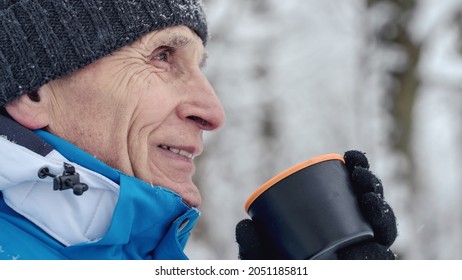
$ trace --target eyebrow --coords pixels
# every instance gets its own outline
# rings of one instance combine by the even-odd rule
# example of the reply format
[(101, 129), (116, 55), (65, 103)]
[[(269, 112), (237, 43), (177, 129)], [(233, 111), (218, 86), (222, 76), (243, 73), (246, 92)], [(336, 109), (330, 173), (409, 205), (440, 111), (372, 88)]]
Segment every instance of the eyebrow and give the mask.
[(174, 34), (176, 33), (172, 34), (168, 37), (168, 38), (160, 40), (159, 44), (167, 45), (172, 47), (176, 47), (180, 48), (185, 46), (191, 43), (191, 39), (188, 37), (178, 34)]
[[(189, 37), (178, 34), (173, 34), (167, 38), (160, 41), (159, 40), (159, 44), (169, 46), (175, 48), (181, 48), (186, 47), (186, 46), (191, 44), (192, 42), (191, 38)], [(208, 57), (208, 55), (206, 51), (204, 51), (200, 62), (199, 65), (200, 68), (204, 68), (206, 65), (206, 61)]]

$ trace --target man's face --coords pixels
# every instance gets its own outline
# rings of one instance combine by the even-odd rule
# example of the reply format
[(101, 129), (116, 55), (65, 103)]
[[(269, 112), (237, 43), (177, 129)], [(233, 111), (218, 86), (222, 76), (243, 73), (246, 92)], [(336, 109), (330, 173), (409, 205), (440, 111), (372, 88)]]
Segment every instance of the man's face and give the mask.
[(222, 106), (210, 84), (201, 71), (201, 67), (205, 61), (205, 51), (200, 38), (188, 28), (183, 26), (177, 26), (150, 33), (134, 43), (82, 69), (68, 77), (53, 81), (46, 85), (51, 93), (51, 104), (52, 120), (47, 128), (51, 132), (75, 144), (111, 166), (154, 185), (160, 185), (170, 189), (181, 195), (185, 202), (192, 206), (198, 206), (201, 200), (199, 191), (192, 181), (192, 177), (195, 170), (193, 159), (203, 151), (202, 134), (203, 130), (215, 130), (222, 126), (225, 118)]

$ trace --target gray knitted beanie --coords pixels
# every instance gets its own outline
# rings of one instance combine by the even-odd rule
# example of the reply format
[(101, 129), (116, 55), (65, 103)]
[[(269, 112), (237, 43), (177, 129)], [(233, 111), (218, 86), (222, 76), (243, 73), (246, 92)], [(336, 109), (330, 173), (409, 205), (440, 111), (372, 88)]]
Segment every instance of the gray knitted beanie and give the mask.
[(198, 34), (205, 45), (207, 41), (207, 25), (202, 5), (201, 0), (0, 0), (0, 107), (21, 95), (35, 90), (47, 82), (69, 74), (114, 51), (134, 41), (143, 35), (152, 31), (175, 25), (186, 25)]

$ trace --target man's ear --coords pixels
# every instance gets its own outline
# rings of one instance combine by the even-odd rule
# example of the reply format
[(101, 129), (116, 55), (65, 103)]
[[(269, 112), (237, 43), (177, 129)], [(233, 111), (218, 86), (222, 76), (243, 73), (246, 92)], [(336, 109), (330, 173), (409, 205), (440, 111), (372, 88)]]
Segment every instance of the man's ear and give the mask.
[(24, 126), (30, 129), (38, 129), (46, 127), (49, 123), (50, 117), (49, 113), (47, 109), (48, 107), (40, 91), (28, 94), (24, 94), (17, 99), (7, 104), (5, 108), (9, 115), (19, 123)]

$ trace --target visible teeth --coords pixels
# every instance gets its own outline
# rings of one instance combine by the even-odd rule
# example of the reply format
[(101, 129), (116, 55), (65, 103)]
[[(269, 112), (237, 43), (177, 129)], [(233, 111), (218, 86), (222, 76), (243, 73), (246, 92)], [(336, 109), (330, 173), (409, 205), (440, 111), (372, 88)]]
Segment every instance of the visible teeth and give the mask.
[(193, 159), (194, 157), (194, 155), (186, 151), (182, 150), (181, 149), (178, 153), (178, 154), (186, 157), (190, 159)]
[(194, 157), (194, 155), (186, 151), (174, 148), (169, 147), (165, 145), (160, 145), (160, 148), (165, 149), (182, 156), (186, 157), (190, 159), (193, 159)]

